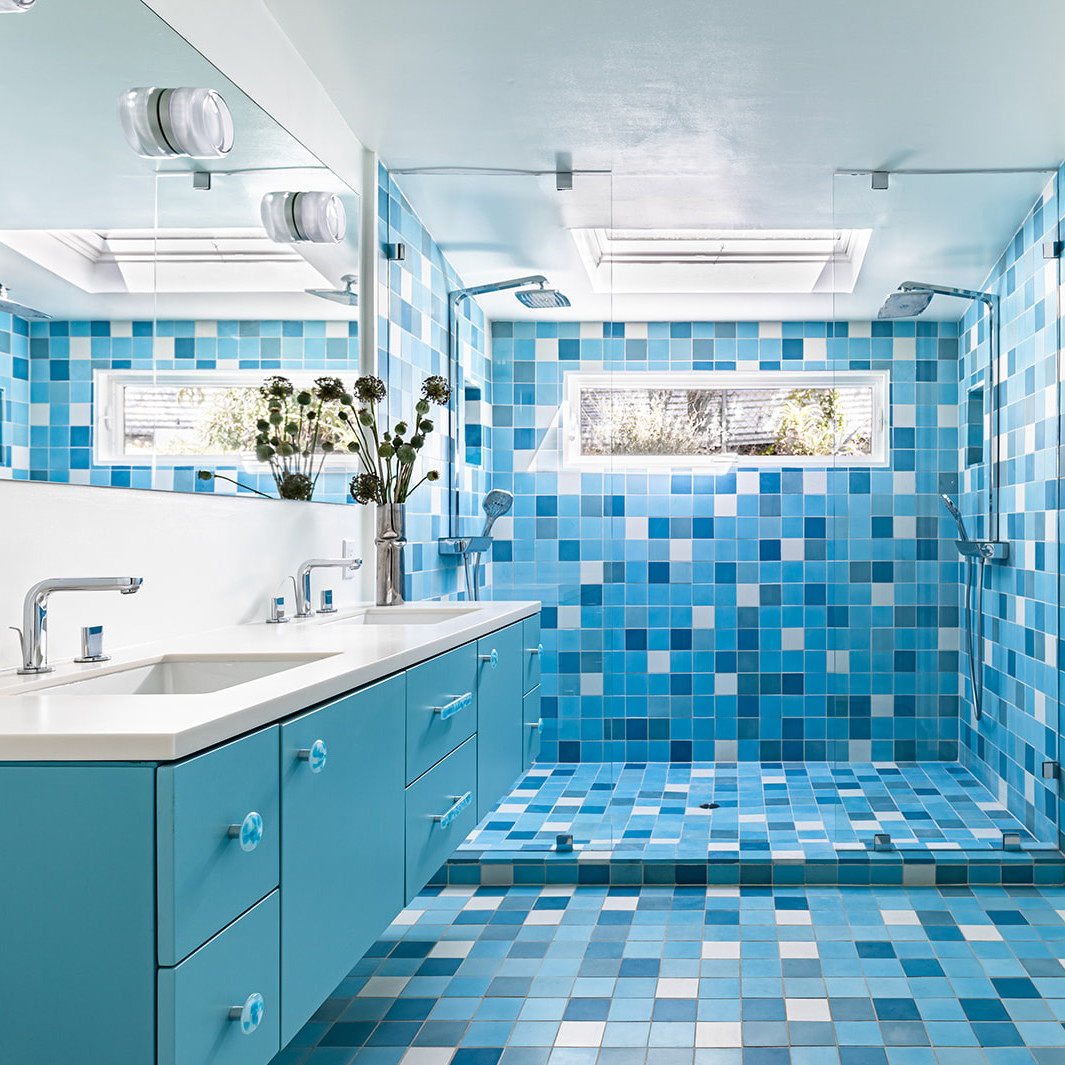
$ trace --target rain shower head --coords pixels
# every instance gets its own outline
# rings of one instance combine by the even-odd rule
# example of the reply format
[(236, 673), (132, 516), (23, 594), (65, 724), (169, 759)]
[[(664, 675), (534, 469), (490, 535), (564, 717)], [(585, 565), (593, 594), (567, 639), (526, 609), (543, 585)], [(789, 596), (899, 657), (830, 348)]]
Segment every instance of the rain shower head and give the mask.
[(933, 293), (926, 290), (896, 291), (887, 297), (878, 312), (877, 319), (890, 319), (912, 317), (920, 315), (926, 308), (932, 299)]
[(878, 313), (878, 319), (892, 319), (918, 316), (926, 309), (932, 298), (936, 294), (981, 301), (990, 307), (994, 307), (995, 295), (976, 290), (970, 290), (934, 284), (906, 281), (899, 285), (898, 290), (886, 298)]
[(0, 282), (0, 312), (7, 313), (28, 320), (50, 320), (52, 316), (44, 312), (36, 310), (10, 299), (8, 289)]
[(535, 309), (547, 309), (571, 306), (569, 299), (555, 289), (547, 288), (547, 278), (542, 275), (533, 275), (524, 277), (455, 290), (449, 294), (456, 305), (462, 299), (491, 292), (515, 289), (522, 289), (514, 294), (525, 306)]
[(354, 289), (358, 279), (355, 274), (345, 274), (340, 279), (345, 288), (339, 290), (321, 289), (306, 289), (306, 293), (344, 305), (353, 307), (358, 305), (358, 294)]
[(547, 309), (567, 307), (571, 305), (570, 300), (556, 289), (545, 288), (544, 282), (540, 282), (539, 288), (524, 289), (516, 292), (515, 296), (523, 305), (535, 309)]

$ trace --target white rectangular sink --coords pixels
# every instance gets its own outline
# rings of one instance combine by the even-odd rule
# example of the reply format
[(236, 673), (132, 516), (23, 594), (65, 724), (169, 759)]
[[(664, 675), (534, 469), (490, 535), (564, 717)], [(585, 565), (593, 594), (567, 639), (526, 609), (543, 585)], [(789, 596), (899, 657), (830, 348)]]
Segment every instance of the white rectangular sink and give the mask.
[(133, 666), (44, 686), (26, 694), (36, 694), (42, 690), (55, 691), (64, 695), (80, 694), (103, 695), (190, 695), (214, 692), (252, 681), (326, 658), (329, 654), (287, 654), (289, 655), (229, 656), (164, 656), (156, 660)]
[(417, 625), (421, 626), (432, 625), (476, 614), (482, 607), (474, 605), (466, 606), (446, 606), (412, 605), (410, 606), (380, 607), (371, 608), (353, 617), (338, 620), (335, 624), (389, 626)]

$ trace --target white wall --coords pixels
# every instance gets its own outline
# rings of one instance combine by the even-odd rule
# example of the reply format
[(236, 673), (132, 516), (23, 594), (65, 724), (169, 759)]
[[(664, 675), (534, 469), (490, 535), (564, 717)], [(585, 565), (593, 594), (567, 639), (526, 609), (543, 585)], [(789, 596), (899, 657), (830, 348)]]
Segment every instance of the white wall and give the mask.
[[(107, 643), (112, 648), (263, 619), (269, 596), (309, 557), (339, 557), (342, 538), (356, 538), (365, 563), (355, 580), (343, 581), (340, 571), (321, 571), (314, 576), (316, 601), (319, 587), (333, 587), (337, 606), (349, 605), (372, 596), (373, 546), (359, 538), (361, 507), (228, 497), (7, 481), (0, 483), (0, 669), (19, 665), (18, 638), (5, 627), (21, 625), (22, 598), (33, 583), (47, 577), (142, 576), (145, 583), (136, 595), (122, 596), (113, 592), (55, 593), (49, 613), (50, 659), (57, 660), (78, 654), (80, 626), (105, 623)], [(287, 596), (290, 613), (294, 610), (290, 581)]]

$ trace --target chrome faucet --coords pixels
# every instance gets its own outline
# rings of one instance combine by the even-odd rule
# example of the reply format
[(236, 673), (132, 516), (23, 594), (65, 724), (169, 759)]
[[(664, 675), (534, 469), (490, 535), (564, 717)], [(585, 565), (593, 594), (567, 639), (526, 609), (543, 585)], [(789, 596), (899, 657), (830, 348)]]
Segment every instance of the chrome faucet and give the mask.
[(311, 571), (318, 568), (338, 568), (354, 571), (359, 569), (362, 565), (362, 560), (354, 558), (343, 558), (339, 559), (310, 559), (303, 563), (298, 569), (295, 581), (296, 603), (297, 608), (295, 616), (299, 618), (311, 617), (315, 612), (311, 606)]
[(138, 591), (144, 581), (142, 577), (92, 577), (88, 578), (52, 578), (41, 581), (30, 588), (24, 600), (22, 629), (11, 626), (19, 635), (22, 652), (22, 666), (16, 671), (20, 674), (39, 674), (53, 671), (54, 667), (47, 664), (47, 632), (48, 598), (52, 592), (69, 591), (115, 590), (123, 594), (132, 594)]

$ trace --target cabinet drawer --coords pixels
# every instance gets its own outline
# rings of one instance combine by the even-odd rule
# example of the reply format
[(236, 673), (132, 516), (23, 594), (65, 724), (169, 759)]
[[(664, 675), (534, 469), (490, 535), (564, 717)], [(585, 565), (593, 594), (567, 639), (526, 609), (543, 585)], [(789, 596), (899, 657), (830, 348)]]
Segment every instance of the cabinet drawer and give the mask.
[(477, 739), (473, 736), (413, 784), (406, 789), (406, 901), (414, 897), (476, 824)]
[(523, 651), (523, 692), (529, 692), (540, 684), (542, 651), (540, 614), (522, 620), (524, 646)]
[[(279, 1050), (279, 899), (276, 891), (177, 966), (157, 971), (159, 1065), (266, 1065)], [(245, 1031), (245, 1020), (230, 1017), (230, 1010), (248, 1004), (245, 1014), (249, 1028), (257, 1015), (249, 1000), (252, 995), (262, 996), (261, 1018), (253, 1030)]]
[(477, 730), (478, 764), (477, 814), (480, 819), (509, 789), (522, 769), (522, 692), (523, 624), (519, 622), (478, 641)]
[(477, 726), (476, 687), (477, 646), (471, 643), (407, 670), (406, 721), (406, 780), (409, 784), (474, 734)]
[(523, 701), (523, 770), (527, 770), (537, 759), (540, 748), (543, 723), (541, 713), (541, 695), (539, 687), (526, 694)]
[(279, 727), (273, 726), (186, 761), (159, 767), (157, 775), (158, 964), (174, 965), (278, 886), (280, 841), (278, 779)]

